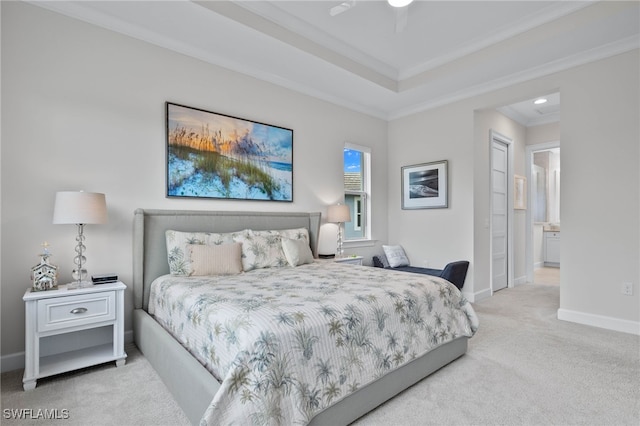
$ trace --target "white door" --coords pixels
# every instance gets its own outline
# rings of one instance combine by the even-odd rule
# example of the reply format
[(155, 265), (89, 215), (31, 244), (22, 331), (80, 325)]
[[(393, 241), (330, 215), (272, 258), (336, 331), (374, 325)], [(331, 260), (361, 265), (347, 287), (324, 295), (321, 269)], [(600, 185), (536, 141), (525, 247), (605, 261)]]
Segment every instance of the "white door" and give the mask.
[(508, 145), (492, 136), (491, 179), (491, 201), (492, 205), (491, 212), (492, 216), (491, 220), (492, 274), (492, 290), (496, 291), (507, 287), (508, 283), (508, 255), (509, 219), (508, 215), (509, 185)]

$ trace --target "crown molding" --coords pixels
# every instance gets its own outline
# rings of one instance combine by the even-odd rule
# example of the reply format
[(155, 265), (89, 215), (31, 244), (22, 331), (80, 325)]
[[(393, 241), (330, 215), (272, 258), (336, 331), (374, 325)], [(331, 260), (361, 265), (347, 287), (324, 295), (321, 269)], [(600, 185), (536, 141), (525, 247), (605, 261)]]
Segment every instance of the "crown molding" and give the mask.
[(532, 127), (541, 125), (546, 124), (555, 123), (560, 121), (560, 113), (558, 112), (550, 113), (535, 119), (531, 120), (519, 113), (515, 110), (509, 106), (505, 106), (497, 108), (498, 111), (507, 117), (526, 127)]
[(480, 84), (449, 94), (404, 108), (389, 112), (387, 119), (392, 120), (435, 108), (514, 85), (593, 62), (640, 48), (640, 39), (634, 36), (627, 38), (544, 64), (516, 73)]
[(510, 23), (501, 29), (497, 29), (494, 33), (487, 37), (470, 42), (459, 48), (420, 65), (399, 71), (398, 76), (398, 80), (405, 80), (439, 67), (468, 55), (475, 53), (483, 49), (508, 40), (513, 37), (568, 15), (593, 4), (597, 0), (588, 0), (583, 2), (563, 2), (549, 7), (532, 16)]

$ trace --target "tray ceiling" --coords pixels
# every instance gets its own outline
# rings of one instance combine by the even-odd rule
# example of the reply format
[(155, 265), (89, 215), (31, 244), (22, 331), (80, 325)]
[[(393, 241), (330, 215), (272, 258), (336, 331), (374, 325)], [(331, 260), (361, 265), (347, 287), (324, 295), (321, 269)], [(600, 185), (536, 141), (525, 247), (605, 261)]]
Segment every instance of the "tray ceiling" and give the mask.
[(392, 119), (620, 53), (640, 47), (640, 2), (546, 1), (416, 1), (406, 8), (398, 10), (379, 0), (349, 2), (352, 7), (333, 17), (328, 11), (343, 1), (179, 1), (51, 1), (30, 3), (236, 71), (384, 119)]

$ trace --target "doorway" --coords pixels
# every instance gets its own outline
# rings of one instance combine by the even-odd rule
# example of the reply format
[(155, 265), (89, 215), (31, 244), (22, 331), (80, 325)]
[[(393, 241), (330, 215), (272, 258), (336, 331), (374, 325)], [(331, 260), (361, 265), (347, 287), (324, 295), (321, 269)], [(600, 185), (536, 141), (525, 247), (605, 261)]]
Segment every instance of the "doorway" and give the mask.
[(492, 293), (511, 286), (512, 264), (512, 227), (513, 219), (511, 206), (513, 202), (512, 197), (512, 187), (511, 183), (513, 175), (512, 146), (512, 140), (496, 132), (491, 131), (491, 232), (491, 287)]
[(526, 268), (527, 282), (546, 285), (560, 285), (560, 251), (561, 237), (560, 214), (560, 141), (551, 142), (527, 146), (526, 151), (526, 165), (531, 206), (527, 212), (526, 253)]

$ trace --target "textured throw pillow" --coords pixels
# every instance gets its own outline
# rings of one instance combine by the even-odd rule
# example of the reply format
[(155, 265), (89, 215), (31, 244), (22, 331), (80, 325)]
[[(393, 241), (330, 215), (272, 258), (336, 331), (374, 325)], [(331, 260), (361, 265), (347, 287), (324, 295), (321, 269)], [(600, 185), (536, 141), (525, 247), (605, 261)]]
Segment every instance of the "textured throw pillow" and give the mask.
[(184, 232), (172, 230), (167, 230), (165, 234), (169, 267), (171, 275), (178, 275), (187, 276), (191, 274), (191, 267), (186, 251), (187, 245), (207, 245), (211, 246), (229, 243), (234, 243), (233, 238), (231, 233), (225, 233), (221, 234), (217, 233), (193, 232)]
[(275, 230), (246, 230), (233, 234), (233, 240), (242, 243), (242, 256), (243, 270), (248, 271), (254, 269), (273, 267), (282, 267), (288, 265), (282, 246), (282, 242), (283, 238), (294, 239), (292, 240), (304, 239), (308, 246), (309, 236), (307, 228), (293, 228), (295, 229)]
[(383, 245), (383, 250), (387, 259), (389, 263), (389, 266), (393, 268), (403, 266), (409, 266), (409, 261), (402, 247), (398, 245), (393, 246)]
[(281, 230), (277, 231), (282, 237), (295, 240), (304, 239), (309, 243), (309, 234), (307, 228), (297, 228), (293, 229), (289, 229)]
[(193, 276), (224, 275), (232, 275), (241, 273), (243, 269), (241, 257), (242, 256), (241, 243), (227, 243), (229, 244), (214, 245), (210, 246), (206, 245), (195, 245), (191, 244), (187, 245), (187, 253), (190, 260), (191, 274)]
[(240, 233), (234, 234), (234, 241), (242, 243), (242, 262), (244, 271), (263, 268), (274, 267), (281, 267), (286, 265), (287, 261), (282, 250), (280, 234), (276, 231), (257, 231), (247, 230)]
[(306, 239), (296, 239), (282, 238), (282, 249), (289, 265), (293, 267), (308, 263), (314, 263), (313, 255)]

